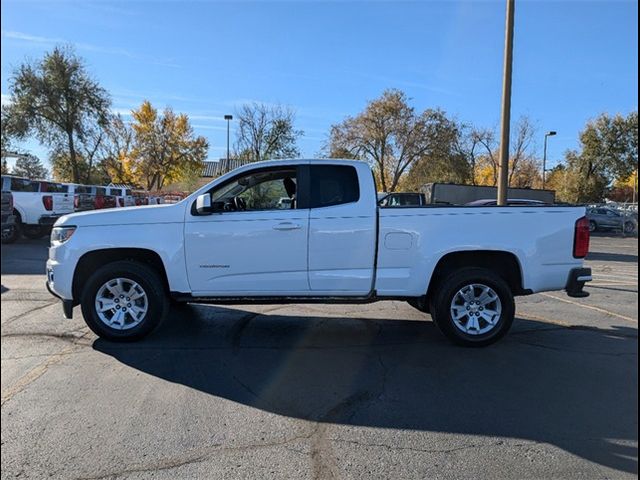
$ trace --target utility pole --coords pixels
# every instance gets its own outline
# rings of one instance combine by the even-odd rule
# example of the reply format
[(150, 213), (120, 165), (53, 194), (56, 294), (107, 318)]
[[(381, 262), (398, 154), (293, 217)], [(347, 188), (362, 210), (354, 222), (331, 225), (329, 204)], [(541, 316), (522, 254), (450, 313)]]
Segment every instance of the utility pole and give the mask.
[(499, 156), (499, 176), (497, 205), (506, 205), (509, 180), (509, 151), (511, 100), (512, 72), (513, 46), (515, 4), (515, 0), (507, 0), (506, 16), (505, 39), (503, 74), (503, 85), (501, 111), (501, 138)]

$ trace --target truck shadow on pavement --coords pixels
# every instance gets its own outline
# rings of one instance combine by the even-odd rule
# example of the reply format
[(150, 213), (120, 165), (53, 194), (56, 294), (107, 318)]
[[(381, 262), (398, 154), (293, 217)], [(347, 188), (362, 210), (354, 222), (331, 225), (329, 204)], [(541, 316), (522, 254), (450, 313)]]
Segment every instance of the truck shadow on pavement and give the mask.
[(431, 322), (358, 318), (332, 318), (277, 315), (278, 306), (259, 314), (247, 310), (205, 306), (191, 306), (173, 310), (171, 320), (147, 340), (133, 344), (116, 344), (96, 339), (94, 349), (142, 372), (265, 411), (309, 421), (403, 430), (442, 432), (519, 439), (552, 444), (582, 458), (620, 471), (637, 472), (637, 329), (624, 327), (605, 329), (583, 327), (567, 328), (551, 324), (519, 319), (508, 337), (486, 349), (468, 349), (452, 346), (436, 330)]

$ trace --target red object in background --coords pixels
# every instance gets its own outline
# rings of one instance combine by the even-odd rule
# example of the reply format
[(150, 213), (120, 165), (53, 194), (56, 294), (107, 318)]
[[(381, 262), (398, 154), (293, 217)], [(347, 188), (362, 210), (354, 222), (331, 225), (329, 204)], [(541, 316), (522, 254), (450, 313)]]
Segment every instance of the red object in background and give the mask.
[(586, 217), (582, 217), (576, 221), (575, 228), (574, 241), (574, 245), (573, 254), (574, 258), (583, 258), (587, 256), (589, 249), (590, 236), (589, 227), (589, 221)]
[(95, 198), (95, 202), (94, 204), (96, 209), (100, 209), (104, 208), (105, 202), (104, 197), (101, 195), (97, 195)]
[(78, 208), (79, 206), (79, 197), (78, 195), (74, 195), (74, 208)]
[(45, 210), (49, 211), (53, 210), (53, 197), (49, 195), (47, 195), (42, 197), (42, 200)]

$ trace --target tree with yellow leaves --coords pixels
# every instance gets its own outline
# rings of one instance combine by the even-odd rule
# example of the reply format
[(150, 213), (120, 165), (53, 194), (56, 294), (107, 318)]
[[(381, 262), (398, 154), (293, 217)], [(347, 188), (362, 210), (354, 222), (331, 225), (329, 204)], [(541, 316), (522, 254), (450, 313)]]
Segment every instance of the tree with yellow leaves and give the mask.
[(130, 171), (135, 183), (141, 185), (148, 190), (160, 190), (165, 184), (180, 180), (186, 176), (190, 177), (195, 169), (201, 169), (207, 156), (208, 146), (207, 140), (201, 136), (196, 137), (186, 114), (175, 114), (171, 108), (166, 108), (163, 113), (159, 114), (149, 101), (144, 101), (138, 110), (134, 110), (132, 114), (134, 121), (131, 126), (133, 132), (134, 146), (125, 166)]

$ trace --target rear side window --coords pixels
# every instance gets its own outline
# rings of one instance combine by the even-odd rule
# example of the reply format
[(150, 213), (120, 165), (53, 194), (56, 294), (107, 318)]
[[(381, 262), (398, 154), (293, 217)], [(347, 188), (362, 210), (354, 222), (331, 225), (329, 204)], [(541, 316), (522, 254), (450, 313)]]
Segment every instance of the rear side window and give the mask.
[(125, 194), (126, 196), (130, 196), (132, 195), (132, 191), (128, 189), (126, 191), (125, 189)]
[(10, 187), (11, 191), (20, 192), (39, 192), (39, 182), (31, 181), (27, 179), (11, 178)]
[(67, 193), (68, 191), (68, 186), (66, 185), (51, 183), (42, 182), (41, 185), (41, 192), (56, 193)]
[(316, 208), (339, 205), (358, 201), (360, 196), (358, 179), (356, 169), (350, 166), (336, 165), (312, 165), (310, 168), (310, 208)]
[(75, 192), (78, 193), (86, 194), (87, 193), (91, 193), (91, 189), (90, 187), (78, 185), (78, 186), (75, 187)]
[(102, 187), (96, 187), (96, 195), (106, 195), (106, 188)]

